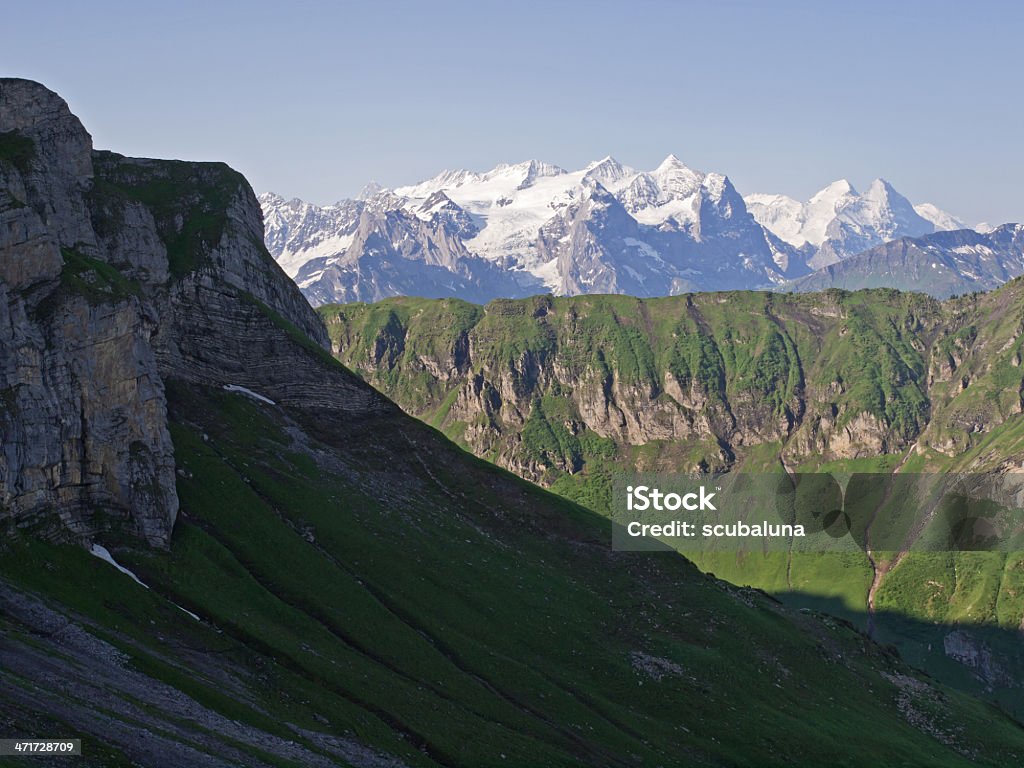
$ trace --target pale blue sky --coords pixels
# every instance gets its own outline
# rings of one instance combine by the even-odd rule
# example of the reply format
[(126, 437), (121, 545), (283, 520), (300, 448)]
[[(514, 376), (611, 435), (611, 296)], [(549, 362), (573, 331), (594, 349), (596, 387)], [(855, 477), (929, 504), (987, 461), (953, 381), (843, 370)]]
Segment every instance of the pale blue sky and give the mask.
[(447, 167), (485, 168), (535, 157), (572, 169), (610, 153), (629, 165), (650, 169), (671, 151), (696, 168), (726, 172), (742, 192), (782, 192), (801, 198), (841, 176), (861, 187), (881, 175), (916, 202), (931, 201), (970, 221), (1024, 221), (1024, 175), (1021, 35), (1023, 4), (987, 2), (610, 2), (229, 2), (180, 0), (163, 8), (140, 2), (22, 3), (5, 7), (0, 73), (38, 79), (63, 95), (91, 131), (97, 146), (136, 155), (225, 160), (246, 174), (255, 188), (326, 203), (355, 193), (371, 178), (389, 186), (419, 180)]

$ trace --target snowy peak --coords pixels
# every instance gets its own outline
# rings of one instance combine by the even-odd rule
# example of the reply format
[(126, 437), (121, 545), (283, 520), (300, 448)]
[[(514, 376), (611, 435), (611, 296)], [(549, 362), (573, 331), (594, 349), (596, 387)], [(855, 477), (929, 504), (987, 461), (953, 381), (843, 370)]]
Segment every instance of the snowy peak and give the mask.
[(911, 219), (919, 218), (912, 205), (908, 199), (896, 191), (890, 183), (884, 179), (878, 178), (871, 182), (866, 192), (860, 196), (862, 203), (880, 216), (891, 213)]
[(845, 179), (840, 179), (830, 184), (811, 197), (802, 210), (796, 240), (789, 240), (793, 244), (798, 246), (809, 243), (820, 247), (826, 238), (827, 228), (839, 213), (858, 199), (858, 193), (850, 182)]
[(654, 174), (668, 173), (674, 170), (682, 170), (686, 171), (691, 170), (674, 154), (670, 153), (655, 170)]
[[(930, 203), (925, 203), (914, 205), (914, 209), (918, 215), (932, 223), (937, 231), (947, 231), (965, 229), (969, 228), (967, 224), (960, 219)], [(984, 232), (980, 224), (976, 229), (980, 232)]]
[(367, 200), (383, 192), (389, 191), (387, 189), (375, 181), (371, 180), (362, 189), (356, 199), (363, 201)]
[(294, 279), (304, 264), (313, 259), (343, 252), (351, 242), (362, 212), (366, 204), (362, 201), (343, 201), (331, 206), (321, 207), (297, 199), (287, 200), (278, 195), (267, 193), (258, 196), (264, 217), (265, 243), (268, 249), (288, 275)]
[(517, 187), (517, 191), (529, 188), (540, 179), (550, 177), (562, 175), (566, 173), (563, 169), (555, 165), (536, 160), (531, 160), (526, 163), (516, 167), (517, 171), (521, 170), (525, 173), (523, 179)]
[[(832, 237), (844, 223), (866, 237), (881, 241), (906, 236), (915, 237), (935, 231), (934, 225), (918, 215), (909, 200), (896, 191), (886, 180), (880, 178), (873, 181), (865, 193), (837, 210), (837, 218), (841, 224), (831, 224), (826, 234)], [(868, 247), (879, 243), (873, 242)]]
[(590, 163), (584, 169), (584, 178), (596, 180), (609, 189), (614, 190), (620, 188), (624, 182), (635, 176), (637, 172), (633, 169), (623, 165), (609, 155), (601, 160)]
[(749, 211), (762, 226), (783, 241), (797, 248), (815, 249), (809, 263), (818, 268), (896, 237), (918, 237), (934, 231), (959, 228), (956, 218), (932, 206), (915, 207), (886, 180), (878, 177), (861, 195), (846, 178), (833, 182), (802, 203), (783, 195), (754, 194), (745, 198)]
[(636, 170), (608, 155), (574, 171), (536, 159), (498, 165), (486, 171), (446, 170), (427, 180), (391, 190), (370, 184), (358, 198), (323, 208), (271, 194), (262, 195), (268, 249), (313, 301), (324, 302), (421, 292), (489, 298), (548, 290), (561, 294), (601, 291), (653, 296), (696, 290), (758, 288), (791, 280), (892, 239), (919, 236), (963, 224), (929, 203), (916, 207), (884, 179), (876, 179), (861, 193), (845, 178), (831, 183), (804, 202), (782, 195), (756, 194), (743, 198), (725, 174), (696, 170), (671, 153), (654, 170)]
[(786, 195), (753, 194), (745, 197), (745, 203), (749, 212), (764, 228), (784, 242), (799, 247), (806, 243), (806, 235), (801, 232), (804, 222), (804, 204)]
[(444, 171), (433, 178), (410, 187), (402, 187), (395, 190), (398, 194), (415, 198), (428, 196), (434, 192), (459, 188), (465, 185), (482, 184), (490, 184), (494, 186), (508, 185), (510, 189), (525, 189), (531, 186), (539, 179), (561, 175), (566, 172), (556, 165), (537, 160), (529, 160), (524, 162), (514, 164), (502, 163), (483, 173), (476, 173), (465, 170)]
[(414, 208), (415, 215), (422, 221), (443, 227), (451, 234), (466, 239), (471, 238), (478, 232), (478, 228), (468, 213), (454, 202), (442, 191), (437, 191), (429, 197), (419, 206)]
[(417, 210), (420, 213), (430, 216), (439, 210), (444, 208), (448, 208), (455, 205), (452, 200), (442, 191), (439, 190), (427, 198)]
[(284, 197), (270, 192), (265, 192), (258, 195), (258, 200), (261, 205), (277, 206), (282, 205), (286, 202)]
[(463, 169), (444, 170), (432, 178), (410, 186), (399, 187), (394, 190), (395, 194), (406, 197), (417, 198), (426, 198), (435, 192), (459, 187), (468, 180), (479, 179), (478, 175)]
[(733, 197), (736, 193), (734, 188), (727, 176), (716, 173), (709, 173), (703, 178), (702, 185), (710, 199), (716, 202), (721, 202), (727, 198)]
[(901, 197), (887, 180), (879, 177), (873, 180), (864, 196), (865, 198), (878, 199), (886, 199), (892, 196)]
[(688, 167), (674, 155), (670, 154), (651, 175), (660, 189), (662, 201), (685, 199), (693, 195), (699, 188), (704, 178), (703, 174)]
[(846, 179), (840, 179), (828, 185), (811, 197), (809, 203), (829, 204), (833, 204), (842, 199), (849, 197), (856, 197), (858, 194), (852, 184)]

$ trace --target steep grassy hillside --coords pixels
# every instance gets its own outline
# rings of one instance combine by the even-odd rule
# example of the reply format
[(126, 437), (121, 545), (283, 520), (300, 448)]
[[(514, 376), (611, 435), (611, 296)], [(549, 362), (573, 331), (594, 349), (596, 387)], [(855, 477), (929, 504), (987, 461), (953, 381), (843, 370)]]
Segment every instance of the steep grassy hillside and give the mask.
[[(596, 472), (609, 460), (646, 469), (713, 468), (778, 464), (808, 468), (841, 459), (869, 459), (911, 451), (914, 470), (991, 469), (1023, 452), (1015, 427), (1021, 408), (1024, 283), (1016, 281), (1000, 290), (941, 303), (923, 296), (886, 290), (796, 295), (749, 293), (709, 294), (645, 300), (616, 296), (503, 300), (480, 307), (455, 300), (392, 299), (372, 305), (356, 304), (322, 308), (338, 357), (410, 412), (435, 425), (473, 451), (545, 485)], [(895, 466), (880, 458), (879, 468)]]
[(145, 589), (101, 560), (72, 547), (45, 546), (26, 537), (6, 544), (0, 562), (4, 582), (3, 717), (12, 731), (93, 733), (85, 742), (93, 764), (122, 764), (141, 756), (117, 748), (143, 727), (154, 731), (149, 764), (209, 764), (211, 755), (252, 765), (670, 765), (928, 765), (1009, 764), (1024, 757), (1024, 731), (995, 710), (928, 681), (841, 621), (788, 610), (764, 596), (710, 579), (674, 554), (617, 554), (610, 551), (608, 524), (595, 515), (465, 455), (430, 429), (399, 414), (372, 418), (273, 406), (244, 395), (172, 383), (169, 388), (182, 509), (169, 552), (140, 549), (133, 541), (105, 542), (150, 588)]
[[(1024, 422), (1021, 412), (1024, 282), (1017, 280), (997, 291), (943, 302), (889, 290), (793, 295), (753, 293), (704, 294), (649, 300), (612, 296), (497, 301), (482, 308), (453, 300), (394, 299), (371, 305), (344, 305), (322, 309), (338, 357), (405, 408), (477, 454), (605, 514), (615, 472), (692, 470), (914, 472), (1006, 472), (1024, 460)], [(897, 646), (905, 653), (970, 689), (997, 688), (1009, 706), (1019, 707), (1024, 671), (1016, 633), (1024, 627), (1024, 559), (1018, 554), (956, 554), (941, 560), (917, 553), (843, 556), (706, 554), (693, 556), (699, 566), (733, 582), (771, 590), (804, 607), (823, 604)], [(908, 630), (899, 616), (932, 623), (933, 631)], [(996, 629), (991, 638), (980, 627)]]

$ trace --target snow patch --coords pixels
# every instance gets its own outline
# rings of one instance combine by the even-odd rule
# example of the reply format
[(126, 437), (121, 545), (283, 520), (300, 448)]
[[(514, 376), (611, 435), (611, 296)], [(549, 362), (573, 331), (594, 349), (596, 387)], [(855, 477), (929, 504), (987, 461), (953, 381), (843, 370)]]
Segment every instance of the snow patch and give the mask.
[(118, 570), (131, 578), (142, 587), (149, 589), (149, 587), (144, 583), (130, 570), (116, 562), (116, 561), (107, 549), (101, 545), (94, 543), (90, 550), (91, 554), (107, 562)]
[(238, 385), (230, 384), (225, 384), (222, 389), (230, 392), (234, 392), (246, 395), (252, 398), (270, 405), (276, 405), (276, 402), (249, 389)]
[[(101, 545), (94, 543), (90, 549), (90, 553), (108, 563), (122, 573), (128, 576), (138, 584), (148, 590), (149, 586), (140, 580), (134, 572), (118, 563), (107, 549)], [(172, 605), (188, 615), (196, 621), (201, 621), (200, 617), (194, 613), (171, 601)]]
[(626, 237), (623, 241), (627, 246), (636, 248), (644, 256), (661, 264), (666, 264), (658, 251), (647, 243), (631, 237)]
[(916, 213), (923, 218), (930, 221), (938, 231), (969, 229), (968, 225), (961, 220), (945, 211), (930, 203), (925, 203), (912, 206)]

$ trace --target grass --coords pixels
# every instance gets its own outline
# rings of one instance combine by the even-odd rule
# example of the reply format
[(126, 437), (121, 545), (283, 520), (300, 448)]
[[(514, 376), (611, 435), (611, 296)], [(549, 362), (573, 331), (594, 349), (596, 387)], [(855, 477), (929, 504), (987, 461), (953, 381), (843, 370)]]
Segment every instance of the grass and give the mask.
[(141, 296), (141, 289), (138, 283), (123, 276), (117, 269), (103, 261), (86, 256), (73, 249), (61, 248), (63, 263), (59, 287), (47, 295), (34, 310), (36, 315), (43, 318), (51, 316), (70, 297), (82, 297), (92, 306), (125, 300)]
[(159, 233), (166, 246), (171, 278), (179, 278), (196, 270), (206, 263), (212, 250), (218, 246), (225, 231), (231, 203), (246, 183), (243, 176), (223, 163), (199, 163), (179, 161), (137, 161), (109, 152), (95, 152), (94, 159), (96, 178), (92, 195), (94, 204), (105, 210), (116, 228), (118, 209), (125, 201), (143, 203), (153, 216)]
[[(437, 333), (438, 302), (404, 299), (322, 309), (341, 359), (415, 415), (430, 422), (482, 457), (516, 467), (523, 475), (599, 513), (608, 514), (615, 473), (690, 469), (779, 471), (782, 459), (803, 471), (858, 473), (982, 471), (1024, 458), (1024, 421), (1019, 417), (1024, 373), (1020, 328), (1024, 326), (1024, 280), (1015, 280), (996, 292), (945, 301), (889, 290), (793, 295), (735, 292), (639, 300), (621, 295), (505, 300), (478, 307), (461, 303), (450, 334)], [(883, 579), (877, 599), (886, 616), (1007, 627), (1019, 626), (1024, 607), (1019, 571), (1006, 563), (960, 557), (958, 588), (945, 593), (942, 611), (932, 616), (936, 600), (926, 582), (942, 580), (941, 567), (932, 580), (908, 557)], [(697, 564), (733, 582), (770, 590), (801, 606), (825, 604), (863, 626), (871, 573), (866, 557), (762, 556), (706, 553)], [(845, 456), (826, 450), (817, 431), (837, 434), (865, 415), (878, 427), (880, 443), (852, 441)], [(615, 409), (652, 423), (675, 421), (676, 438), (631, 436), (615, 424)], [(489, 393), (485, 413), (454, 407), (471, 388)], [(456, 340), (468, 351), (454, 369)], [(689, 434), (678, 422), (691, 419), (699, 426)]]
[[(772, 721), (775, 708), (805, 707), (775, 687), (738, 673), (743, 644), (762, 636), (796, 670), (808, 663), (785, 643), (803, 644), (772, 611), (749, 614), (703, 582), (680, 561), (670, 582), (687, 593), (687, 610), (733, 627), (737, 639), (700, 642), (707, 632), (660, 614), (673, 630), (613, 630), (638, 589), (629, 569), (600, 565), (530, 531), (536, 526), (497, 522), (489, 513), (507, 507), (505, 481), (484, 465), (461, 478), (459, 457), (434, 462), (433, 475), (453, 490), (473, 493), (475, 503), (451, 515), (444, 492), (424, 485), (406, 501), (384, 505), (365, 491), (373, 470), (363, 466), (359, 484), (329, 476), (280, 450), (288, 441), (263, 407), (231, 394), (189, 395), (187, 406), (176, 393), (174, 442), (189, 478), (179, 487), (188, 516), (169, 557), (188, 561), (161, 564), (162, 554), (135, 559), (132, 566), (201, 615), (214, 617), (229, 635), (286, 662), (294, 674), (359, 704), (355, 709), (340, 708), (330, 699), (321, 700), (328, 719), (389, 750), (395, 746), (379, 729), (396, 724), (423, 737), (426, 754), (461, 765), (493, 761), (496, 743), (514, 764), (602, 758), (624, 750), (655, 759), (658, 746), (680, 739), (676, 717), (701, 717), (657, 685), (639, 701), (629, 694), (640, 681), (627, 669), (630, 650), (641, 645), (699, 672), (703, 710), (725, 712), (742, 697), (747, 717)], [(596, 519), (566, 506), (548, 518), (571, 538), (604, 535)], [(788, 721), (784, 740), (796, 742), (812, 727), (821, 739), (838, 738), (843, 729), (826, 718), (811, 725)], [(770, 736), (757, 727), (722, 749), (741, 765), (750, 744)], [(692, 753), (719, 751), (704, 735), (681, 740)], [(839, 708), (852, 722), (863, 721), (863, 702)], [(728, 729), (705, 718), (708, 735), (725, 740)], [(601, 626), (609, 633), (599, 649), (590, 641)], [(396, 548), (403, 553), (404, 568), (390, 568)], [(388, 428), (376, 427), (377, 440), (388, 442)], [(192, 423), (201, 424), (211, 439), (202, 441)], [(660, 583), (657, 567), (644, 578)], [(554, 503), (552, 498), (538, 495), (534, 503)]]
[[(707, 765), (844, 764), (966, 765), (970, 762), (904, 722), (895, 708), (895, 691), (881, 672), (910, 671), (847, 627), (784, 611), (753, 592), (741, 601), (678, 557), (653, 554), (619, 556), (609, 553), (607, 522), (468, 456), (398, 414), (369, 422), (272, 408), (235, 394), (172, 383), (169, 387), (182, 510), (169, 553), (120, 547), (115, 554), (153, 588), (145, 591), (100, 561), (72, 548), (23, 542), (0, 554), (0, 573), (88, 616), (133, 659), (130, 664), (233, 719), (279, 734), (284, 722), (349, 736), (413, 765), (554, 765), (688, 762)], [(1024, 750), (1024, 733), (987, 706), (945, 691), (937, 718), (953, 718), (962, 725), (961, 744), (997, 764)], [(179, 651), (185, 638), (220, 670), (190, 669)], [(656, 679), (636, 666), (639, 653), (664, 661), (670, 672)], [(296, 426), (306, 431), (314, 443), (296, 447)], [(172, 605), (171, 600), (202, 616), (199, 625)], [(428, 474), (417, 457), (431, 457)]]
[(83, 255), (72, 249), (63, 248), (61, 252), (64, 260), (61, 276), (62, 286), (69, 291), (86, 297), (95, 302), (106, 302), (112, 298), (121, 299), (141, 295), (141, 289), (137, 283), (123, 276), (121, 272), (105, 262)]

